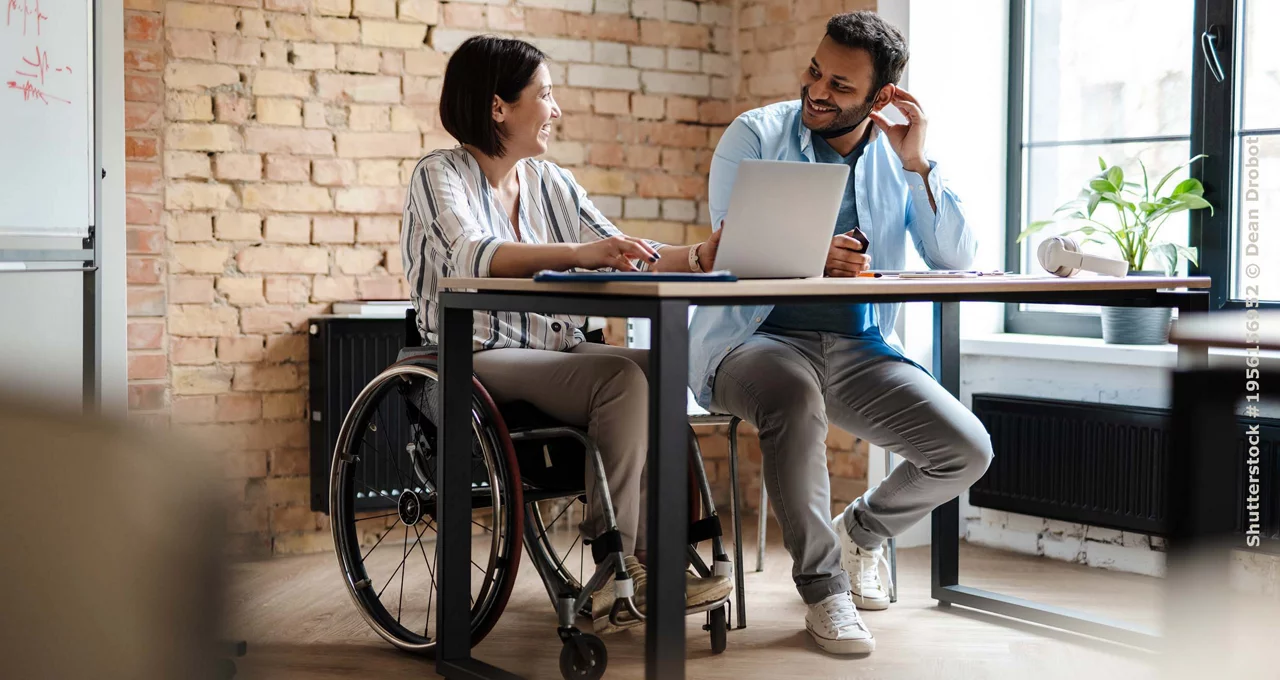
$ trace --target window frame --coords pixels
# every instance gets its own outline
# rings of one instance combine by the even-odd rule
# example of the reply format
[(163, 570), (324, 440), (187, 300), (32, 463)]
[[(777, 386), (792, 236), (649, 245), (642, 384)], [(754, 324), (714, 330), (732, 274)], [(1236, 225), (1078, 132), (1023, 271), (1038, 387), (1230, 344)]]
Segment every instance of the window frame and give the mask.
[[(1236, 77), (1243, 69), (1242, 42), (1244, 13), (1243, 0), (1196, 0), (1195, 34), (1196, 44), (1200, 46), (1201, 35), (1212, 28), (1217, 28), (1219, 60), (1223, 66), (1224, 80), (1220, 82), (1211, 74), (1206, 56), (1197, 53), (1199, 66), (1193, 70), (1192, 135), (1193, 150), (1209, 155), (1194, 168), (1191, 176), (1201, 180), (1205, 187), (1205, 195), (1215, 206), (1222, 206), (1211, 217), (1206, 210), (1192, 212), (1190, 242), (1200, 247), (1200, 266), (1190, 268), (1193, 274), (1211, 276), (1210, 309), (1240, 309), (1245, 307), (1245, 299), (1233, 297), (1233, 251), (1238, 223), (1237, 168), (1237, 138), (1251, 133), (1280, 134), (1280, 129), (1245, 130), (1237, 105), (1243, 102), (1243, 82)], [(1280, 309), (1280, 300), (1259, 301), (1258, 308)], [(1214, 121), (1230, 121), (1229, 125), (1214, 124)]]
[[(1243, 18), (1240, 0), (1194, 0), (1192, 65), (1189, 157), (1203, 153), (1208, 157), (1192, 165), (1189, 175), (1204, 183), (1206, 199), (1217, 206), (1212, 217), (1207, 210), (1190, 211), (1188, 244), (1199, 249), (1199, 265), (1188, 265), (1188, 275), (1211, 276), (1210, 309), (1243, 308), (1244, 300), (1232, 297), (1232, 253), (1236, 217), (1235, 176), (1235, 142), (1237, 135), (1252, 131), (1238, 131), (1237, 102), (1239, 96), (1236, 71), (1244, 65), (1236, 62), (1240, 46), (1237, 21)], [(1010, 0), (1007, 84), (1006, 190), (1005, 269), (1022, 272), (1022, 246), (1015, 240), (1022, 229), (1029, 154), (1023, 139), (1028, 111), (1026, 77), (1029, 55), (1028, 0)], [(1007, 303), (1004, 310), (1005, 332), (1101, 338), (1101, 316), (1069, 313), (1021, 310), (1019, 304)], [(1216, 27), (1219, 38), (1218, 53), (1225, 77), (1220, 83), (1211, 75), (1199, 38), (1209, 27)], [(1115, 140), (1081, 140), (1095, 142), (1128, 141), (1141, 142), (1182, 141), (1185, 135), (1126, 138)], [(1280, 308), (1280, 302), (1263, 302), (1260, 307)], [(1226, 120), (1230, 125), (1214, 124)]]

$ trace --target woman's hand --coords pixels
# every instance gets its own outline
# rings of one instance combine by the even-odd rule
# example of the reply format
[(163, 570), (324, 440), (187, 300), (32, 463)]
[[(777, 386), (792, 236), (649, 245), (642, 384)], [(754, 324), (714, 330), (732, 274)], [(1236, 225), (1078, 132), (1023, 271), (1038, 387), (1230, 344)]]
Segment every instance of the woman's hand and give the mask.
[(633, 260), (645, 260), (651, 263), (657, 262), (659, 258), (657, 252), (641, 239), (625, 236), (614, 236), (594, 242), (576, 245), (574, 253), (575, 257), (574, 267), (588, 269), (614, 268), (619, 271), (638, 271), (637, 267), (633, 264)]

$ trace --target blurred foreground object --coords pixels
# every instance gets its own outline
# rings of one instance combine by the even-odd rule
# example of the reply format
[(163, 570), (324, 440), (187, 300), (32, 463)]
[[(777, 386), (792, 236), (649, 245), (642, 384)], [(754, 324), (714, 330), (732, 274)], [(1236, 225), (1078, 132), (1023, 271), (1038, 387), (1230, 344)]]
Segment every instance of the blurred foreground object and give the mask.
[(0, 544), (4, 557), (0, 561), (0, 653), (6, 678), (94, 679), (215, 678), (220, 669), (215, 639), (222, 610), (222, 521), (216, 469), (186, 446), (165, 435), (137, 430), (126, 424), (37, 410), (0, 396)]

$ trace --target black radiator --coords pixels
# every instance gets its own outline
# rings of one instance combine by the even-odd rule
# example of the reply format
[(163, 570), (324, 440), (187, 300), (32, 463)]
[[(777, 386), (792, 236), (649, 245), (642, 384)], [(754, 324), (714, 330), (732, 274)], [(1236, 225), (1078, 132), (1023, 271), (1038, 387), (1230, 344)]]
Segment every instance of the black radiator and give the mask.
[[(971, 505), (1077, 523), (1162, 536), (1168, 533), (1167, 508), (1171, 500), (1165, 497), (1164, 484), (1171, 460), (1168, 410), (988, 394), (973, 395), (972, 408), (991, 434), (995, 457), (987, 473), (970, 490)], [(1261, 520), (1263, 538), (1280, 539), (1280, 420), (1262, 420), (1260, 461), (1262, 472)], [(1243, 422), (1236, 445), (1221, 452), (1223, 464), (1238, 466), (1240, 510), (1237, 531), (1245, 527), (1246, 446)]]
[(328, 512), (328, 485), (331, 460), (342, 420), (360, 391), (375, 377), (395, 361), (398, 353), (405, 344), (406, 323), (403, 318), (359, 318), (331, 317), (313, 319), (310, 323), (310, 475), (311, 507), (313, 511)]

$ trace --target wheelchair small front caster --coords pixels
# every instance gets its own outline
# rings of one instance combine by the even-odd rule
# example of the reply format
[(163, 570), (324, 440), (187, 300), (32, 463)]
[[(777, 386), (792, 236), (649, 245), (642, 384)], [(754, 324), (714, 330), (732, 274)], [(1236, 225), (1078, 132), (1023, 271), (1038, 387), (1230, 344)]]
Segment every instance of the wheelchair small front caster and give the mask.
[(604, 675), (607, 665), (607, 650), (602, 640), (594, 635), (575, 632), (571, 635), (565, 636), (559, 663), (562, 676), (565, 680), (598, 680)]
[(708, 611), (708, 623), (703, 627), (710, 632), (711, 648), (714, 654), (721, 654), (727, 649), (728, 610), (728, 604)]

